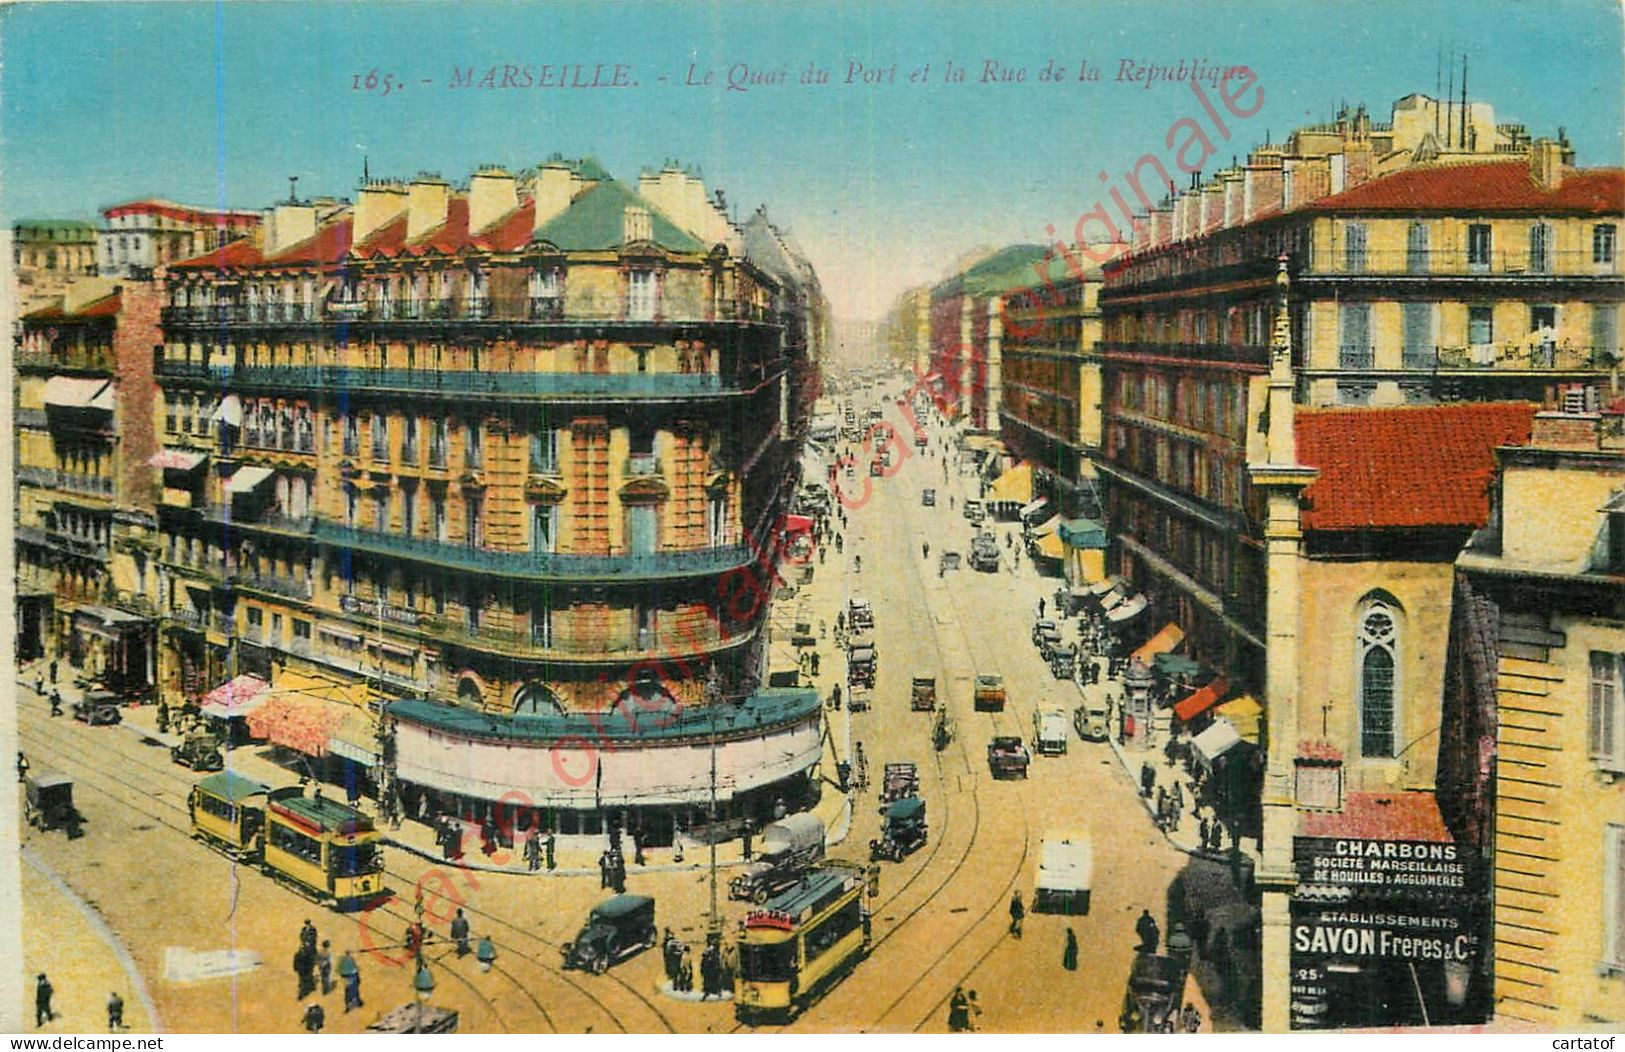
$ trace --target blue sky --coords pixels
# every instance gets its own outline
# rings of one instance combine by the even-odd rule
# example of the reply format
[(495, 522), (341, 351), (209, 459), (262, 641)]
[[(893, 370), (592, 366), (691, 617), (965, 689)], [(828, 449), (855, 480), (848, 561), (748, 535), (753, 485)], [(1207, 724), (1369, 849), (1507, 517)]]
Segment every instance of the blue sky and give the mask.
[[(408, 176), (427, 168), (459, 181), (481, 163), (531, 165), (555, 153), (595, 155), (623, 180), (672, 158), (696, 166), (744, 212), (760, 203), (805, 246), (841, 316), (878, 317), (905, 286), (939, 277), (958, 255), (977, 246), (1043, 240), (1048, 223), (1066, 232), (1099, 198), (1098, 170), (1119, 175), (1143, 153), (1169, 154), (1162, 140), (1172, 122), (1200, 111), (1187, 86), (1116, 82), (1123, 59), (1173, 65), (1182, 59), (1252, 67), (1266, 95), (1258, 116), (1233, 123), (1213, 166), (1301, 123), (1329, 119), (1340, 100), (1363, 101), (1383, 121), (1393, 100), (1412, 91), (1432, 92), (1438, 51), (1469, 54), (1470, 95), (1540, 136), (1564, 126), (1583, 164), (1621, 164), (1621, 24), (1613, 0), (1523, 2), (1005, 3), (625, 3), (592, 4), (428, 3), (24, 3), (0, 9), (0, 210), (8, 217), (93, 217), (101, 206), (143, 195), (259, 209), (287, 192), (287, 176), (298, 174), (300, 194), (352, 195), (366, 148), (372, 174)], [(637, 86), (611, 90), (449, 88), (453, 69), (574, 64), (626, 63)], [(764, 73), (786, 72), (790, 83), (727, 91), (728, 72), (740, 64)], [(408, 82), (388, 96), (352, 89), (353, 78), (375, 69)], [(896, 83), (843, 84), (852, 61), (896, 70)], [(1027, 83), (977, 83), (986, 60), (1027, 70)], [(716, 85), (684, 84), (691, 63), (715, 71)], [(830, 71), (830, 84), (797, 83), (810, 62)], [(1067, 71), (1061, 84), (1036, 80), (1051, 58)], [(1076, 83), (1080, 59), (1101, 70), (1100, 82)], [(965, 83), (944, 83), (947, 61), (969, 70)], [(909, 73), (929, 62), (926, 82), (909, 84)]]

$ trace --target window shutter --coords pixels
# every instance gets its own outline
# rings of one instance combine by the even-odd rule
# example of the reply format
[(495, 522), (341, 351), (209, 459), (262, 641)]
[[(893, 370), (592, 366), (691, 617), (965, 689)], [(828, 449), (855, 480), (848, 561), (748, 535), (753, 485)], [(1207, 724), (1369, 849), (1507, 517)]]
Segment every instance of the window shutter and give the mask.
[(1589, 720), (1589, 750), (1592, 760), (1618, 765), (1621, 758), (1617, 754), (1619, 706), (1619, 656), (1603, 652), (1592, 652), (1591, 657)]

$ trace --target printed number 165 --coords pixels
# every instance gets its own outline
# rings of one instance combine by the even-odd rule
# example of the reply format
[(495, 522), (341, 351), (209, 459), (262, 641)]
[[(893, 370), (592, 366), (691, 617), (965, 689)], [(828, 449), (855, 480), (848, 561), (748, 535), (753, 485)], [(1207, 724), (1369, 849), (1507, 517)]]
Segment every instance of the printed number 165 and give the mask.
[(380, 77), (376, 68), (363, 75), (358, 73), (353, 76), (352, 90), (374, 92), (382, 88), (381, 94), (386, 96), (395, 88), (393, 74), (386, 74)]

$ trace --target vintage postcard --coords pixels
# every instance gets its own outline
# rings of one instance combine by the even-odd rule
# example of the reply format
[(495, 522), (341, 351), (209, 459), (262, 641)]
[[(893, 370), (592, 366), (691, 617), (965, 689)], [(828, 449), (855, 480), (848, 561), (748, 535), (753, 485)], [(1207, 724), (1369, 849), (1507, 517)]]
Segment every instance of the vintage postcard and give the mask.
[(1618, 3), (1225, 2), (180, 2), (12, 2), (0, 7), (0, 206), (6, 231), (12, 650), (5, 732), (17, 740), (3, 1029), (64, 1048), (156, 1049), (196, 1034), (653, 1034), (1598, 1033), (1625, 1027), (1625, 410), (1621, 342), (1625, 42)]

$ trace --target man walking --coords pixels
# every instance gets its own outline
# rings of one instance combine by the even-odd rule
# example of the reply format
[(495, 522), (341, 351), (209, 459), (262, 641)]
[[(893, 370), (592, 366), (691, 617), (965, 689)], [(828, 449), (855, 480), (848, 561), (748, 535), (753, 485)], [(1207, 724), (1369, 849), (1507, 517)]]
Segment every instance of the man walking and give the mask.
[(1073, 971), (1077, 970), (1079, 945), (1074, 930), (1069, 926), (1066, 932), (1066, 939), (1062, 962), (1064, 970)]
[(332, 958), (330, 950), (330, 940), (323, 940), (315, 957), (316, 968), (320, 978), (320, 987), (323, 995), (330, 993), (332, 988), (331, 978), (332, 966)]
[(343, 984), (344, 1002), (344, 1011), (348, 1012), (354, 1008), (362, 1007), (360, 992), (360, 974), (358, 965), (347, 948), (338, 961), (338, 973)]
[(295, 1000), (302, 1000), (315, 990), (314, 964), (315, 960), (315, 951), (301, 943), (294, 956), (293, 966), (298, 982), (298, 990)]
[(1141, 941), (1140, 949), (1144, 952), (1155, 953), (1159, 942), (1160, 930), (1156, 922), (1148, 910), (1143, 910), (1136, 924), (1136, 931)]
[(55, 1017), (51, 1004), (54, 990), (45, 973), (39, 973), (37, 977), (36, 990), (36, 1027), (42, 1026), (47, 1022), (53, 1021)]
[(962, 987), (956, 987), (950, 999), (949, 1005), (948, 1028), (951, 1033), (961, 1033), (969, 1031), (969, 1002)]
[(108, 1023), (109, 1032), (124, 1029), (125, 1025), (123, 1019), (124, 1002), (117, 992), (111, 992), (107, 1003)]
[(532, 826), (527, 834), (524, 847), (524, 852), (528, 870), (532, 872), (539, 871), (541, 864), (541, 848), (539, 835), (536, 827)]
[(450, 923), (450, 935), (456, 943), (456, 952), (459, 957), (466, 956), (471, 952), (469, 943), (470, 933), (469, 923), (462, 909), (458, 908), (454, 917)]
[(1019, 889), (1013, 893), (1009, 908), (1010, 922), (1009, 931), (1013, 938), (1020, 939), (1022, 934), (1022, 926), (1026, 912)]

